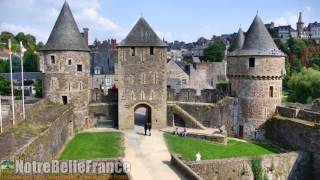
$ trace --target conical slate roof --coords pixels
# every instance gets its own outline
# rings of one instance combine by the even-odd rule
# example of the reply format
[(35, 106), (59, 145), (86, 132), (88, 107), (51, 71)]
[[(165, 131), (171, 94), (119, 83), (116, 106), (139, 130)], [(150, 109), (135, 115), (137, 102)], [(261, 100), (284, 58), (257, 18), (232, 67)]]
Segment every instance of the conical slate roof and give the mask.
[(118, 47), (126, 47), (130, 46), (130, 47), (134, 46), (143, 47), (149, 46), (162, 47), (166, 47), (167, 45), (162, 41), (159, 38), (150, 26), (146, 21), (145, 19), (141, 17), (127, 36), (123, 41), (119, 43)]
[(237, 35), (233, 42), (231, 46), (231, 51), (242, 49), (245, 39), (245, 35), (241, 28), (239, 28)]
[(283, 52), (279, 50), (264, 24), (259, 16), (257, 15), (253, 21), (249, 29), (246, 34), (244, 43), (242, 49), (233, 51), (229, 56), (237, 56), (235, 55), (243, 56), (260, 55), (265, 56), (263, 55), (270, 56), (286, 56)]
[(44, 51), (51, 50), (57, 51), (62, 50), (86, 51), (90, 51), (81, 34), (75, 21), (69, 6), (67, 2), (65, 2), (63, 6), (56, 22), (47, 42), (45, 46), (40, 50)]

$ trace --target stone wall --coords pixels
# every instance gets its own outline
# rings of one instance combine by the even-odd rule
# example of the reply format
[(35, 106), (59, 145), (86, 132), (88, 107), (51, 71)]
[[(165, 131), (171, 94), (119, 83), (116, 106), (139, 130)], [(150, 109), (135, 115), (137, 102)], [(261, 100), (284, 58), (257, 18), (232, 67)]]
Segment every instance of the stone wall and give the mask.
[(277, 106), (276, 113), (281, 114), (279, 115), (291, 118), (296, 118), (298, 113), (298, 110), (297, 109), (283, 106)]
[(271, 140), (272, 142), (280, 144), (288, 148), (295, 149), (308, 152), (313, 153), (313, 169), (314, 179), (320, 179), (320, 151), (319, 153), (320, 147), (320, 130), (319, 125), (311, 122), (295, 119), (291, 119), (279, 116), (275, 116), (266, 122), (266, 135), (267, 139)]
[(293, 107), (277, 106), (277, 110), (276, 111), (279, 115), (290, 118), (297, 118), (308, 121), (315, 122), (320, 122), (320, 112), (310, 111), (308, 110), (295, 108)]
[[(41, 110), (49, 102), (44, 99), (41, 99), (41, 100), (34, 102), (31, 104), (25, 104), (25, 113), (26, 119), (31, 118), (32, 118), (32, 114), (33, 112)], [(3, 120), (3, 132), (7, 132), (8, 131), (13, 127), (12, 122), (12, 114), (11, 101), (8, 101), (9, 103), (10, 104), (2, 105), (2, 108), (7, 110), (8, 116), (4, 119)], [(18, 124), (23, 121), (23, 114), (22, 105), (22, 101), (15, 101), (14, 105), (15, 109), (15, 123)]]
[(203, 178), (201, 177), (196, 173), (188, 166), (181, 160), (181, 156), (176, 154), (171, 154), (171, 162), (170, 162), (172, 166), (173, 166), (178, 170), (186, 177), (188, 177), (189, 180), (203, 180)]
[(55, 103), (63, 104), (64, 102), (63, 98), (66, 98), (68, 104), (70, 104), (75, 108), (73, 108), (75, 116), (75, 129), (82, 129), (85, 122), (85, 120), (88, 116), (88, 111), (87, 106), (89, 103), (91, 98), (90, 95), (92, 87), (92, 77), (90, 74), (90, 56), (89, 52), (83, 51), (43, 51), (42, 54), (44, 66), (43, 73), (44, 73), (43, 88), (43, 94), (45, 98)]
[[(162, 47), (155, 47), (152, 55), (149, 47), (135, 47), (134, 50), (129, 47), (118, 47), (118, 69), (117, 73), (118, 77), (118, 110), (119, 128), (124, 129), (133, 128), (135, 123), (134, 117), (134, 113), (137, 107), (143, 106), (151, 109), (151, 117), (152, 127), (157, 128), (161, 128), (166, 126), (166, 120), (167, 103), (166, 105), (167, 91), (166, 66), (167, 65), (166, 54), (166, 48)], [(133, 51), (135, 52), (133, 56)]]
[[(118, 121), (118, 104), (116, 103), (91, 103), (89, 106), (89, 114), (91, 127), (96, 127), (97, 125), (98, 117), (101, 116), (105, 117), (105, 119), (110, 120), (111, 120), (115, 123), (119, 122)], [(117, 127), (117, 124), (114, 124), (115, 127)]]
[[(282, 96), (282, 80), (285, 74), (285, 61), (284, 57), (270, 56), (229, 56), (227, 59), (227, 73), (231, 86), (230, 91), (232, 96), (237, 97), (239, 109), (237, 116), (238, 118), (236, 127), (239, 132), (239, 136), (248, 139), (254, 139), (259, 138), (263, 139), (264, 135), (264, 122), (276, 111), (276, 106), (281, 104)], [(248, 66), (250, 58), (254, 58), (254, 63), (253, 67)]]
[(196, 102), (211, 103), (215, 103), (227, 96), (229, 93), (229, 85), (227, 84), (217, 84), (215, 89), (202, 89), (200, 95), (197, 94), (197, 90), (196, 89), (186, 88), (182, 89), (177, 93), (174, 89), (170, 88), (167, 89), (168, 94), (167, 95), (167, 100), (170, 101), (189, 102)]
[(320, 98), (319, 98), (315, 100), (312, 105), (312, 111), (319, 112), (320, 112)]
[[(224, 126), (229, 136), (234, 134), (233, 131), (233, 118), (232, 116), (234, 99), (230, 97), (227, 97), (217, 103), (213, 104), (205, 103), (192, 103), (174, 102), (187, 112), (203, 125), (206, 127), (218, 128), (219, 127)], [(168, 125), (172, 125), (172, 120), (174, 112), (172, 112), (169, 107), (168, 110), (168, 115), (167, 117), (168, 121)]]
[(73, 113), (72, 108), (69, 108), (61, 114), (58, 118), (49, 125), (48, 129), (41, 133), (42, 134), (31, 141), (31, 142), (17, 152), (13, 158), (28, 161), (41, 161), (41, 162), (53, 160), (68, 140), (73, 134)]
[[(252, 169), (252, 165), (253, 161), (260, 163), (262, 170), (263, 177), (268, 177), (268, 179), (276, 179), (280, 180), (295, 179), (310, 179), (310, 167), (311, 159), (309, 153), (297, 152), (292, 152), (276, 155), (268, 155), (262, 156), (258, 158), (234, 158), (228, 159), (208, 160), (204, 160), (199, 162), (191, 161), (184, 161), (185, 164), (192, 169), (192, 171), (199, 175), (204, 179), (217, 179), (221, 180), (238, 179), (255, 179), (253, 170)], [(259, 159), (258, 161), (254, 159)]]

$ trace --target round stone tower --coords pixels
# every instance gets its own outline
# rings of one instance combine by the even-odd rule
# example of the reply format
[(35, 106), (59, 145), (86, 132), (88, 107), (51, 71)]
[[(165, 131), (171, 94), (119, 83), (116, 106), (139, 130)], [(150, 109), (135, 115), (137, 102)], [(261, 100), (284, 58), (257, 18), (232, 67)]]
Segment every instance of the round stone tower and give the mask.
[(42, 70), (44, 74), (43, 87), (43, 94), (45, 98), (55, 103), (66, 104), (70, 104), (74, 106), (75, 122), (76, 128), (81, 128), (87, 116), (87, 106), (89, 102), (90, 92), (90, 58), (89, 49), (87, 43), (87, 39), (88, 35), (87, 30), (81, 34), (78, 28), (71, 11), (67, 2), (65, 2), (48, 40), (45, 46), (41, 49), (42, 65)]
[(234, 126), (234, 130), (238, 133), (239, 137), (249, 139), (260, 138), (264, 138), (264, 123), (275, 111), (277, 105), (281, 104), (282, 94), (282, 80), (285, 74), (285, 54), (278, 49), (259, 16), (257, 15), (246, 34), (245, 36), (241, 29), (234, 43), (232, 51), (228, 54), (227, 63), (227, 72), (231, 85), (231, 95), (235, 97)]

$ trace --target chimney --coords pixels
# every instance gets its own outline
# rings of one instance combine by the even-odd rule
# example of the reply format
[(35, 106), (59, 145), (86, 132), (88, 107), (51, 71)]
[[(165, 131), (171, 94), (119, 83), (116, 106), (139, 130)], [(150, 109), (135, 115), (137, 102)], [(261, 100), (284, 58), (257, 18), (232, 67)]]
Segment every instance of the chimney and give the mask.
[(83, 33), (81, 33), (86, 44), (87, 46), (88, 44), (88, 36), (89, 28), (83, 28)]

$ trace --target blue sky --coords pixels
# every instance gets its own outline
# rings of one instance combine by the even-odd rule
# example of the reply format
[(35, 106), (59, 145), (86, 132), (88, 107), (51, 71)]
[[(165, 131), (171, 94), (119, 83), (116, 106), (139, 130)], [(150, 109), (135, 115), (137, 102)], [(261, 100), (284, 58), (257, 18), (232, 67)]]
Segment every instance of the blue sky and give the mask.
[[(92, 42), (96, 36), (100, 40), (114, 37), (119, 41), (124, 38), (141, 15), (147, 20), (158, 34), (160, 38), (164, 38), (169, 41), (178, 40), (183, 40), (187, 42), (193, 41), (202, 36), (210, 39), (214, 34), (218, 35), (237, 31), (241, 23), (243, 29), (247, 30), (257, 11), (265, 23), (273, 21), (278, 25), (284, 25), (291, 24), (294, 28), (296, 22), (299, 10), (303, 12), (303, 19), (305, 23), (320, 21), (320, 0), (216, 0), (68, 0), (76, 20), (80, 29), (86, 27), (90, 27), (90, 41)], [(64, 1), (65, 0), (0, 0), (0, 31), (10, 31), (16, 33), (21, 31), (26, 33), (30, 33), (36, 36), (38, 40), (46, 42)]]

